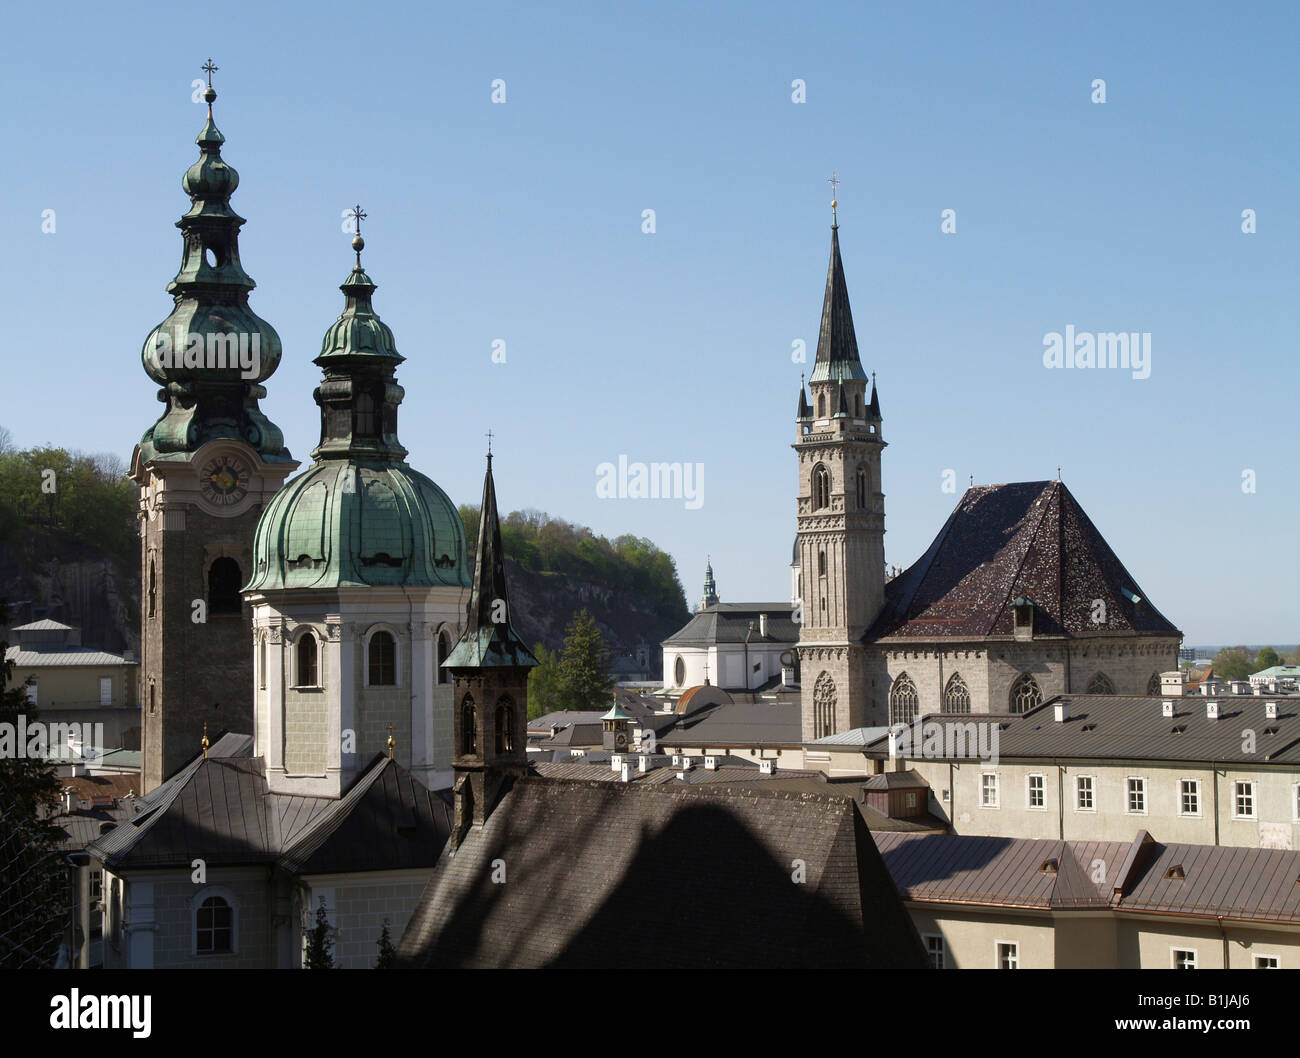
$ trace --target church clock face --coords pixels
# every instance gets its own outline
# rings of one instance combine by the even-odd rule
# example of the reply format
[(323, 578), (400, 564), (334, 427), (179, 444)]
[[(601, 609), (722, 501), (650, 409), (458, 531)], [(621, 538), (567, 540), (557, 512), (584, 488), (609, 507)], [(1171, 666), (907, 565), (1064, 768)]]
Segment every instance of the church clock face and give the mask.
[(229, 456), (219, 456), (204, 465), (200, 473), (200, 483), (202, 495), (211, 503), (218, 506), (230, 506), (238, 503), (246, 496), (249, 482), (249, 470), (239, 459)]

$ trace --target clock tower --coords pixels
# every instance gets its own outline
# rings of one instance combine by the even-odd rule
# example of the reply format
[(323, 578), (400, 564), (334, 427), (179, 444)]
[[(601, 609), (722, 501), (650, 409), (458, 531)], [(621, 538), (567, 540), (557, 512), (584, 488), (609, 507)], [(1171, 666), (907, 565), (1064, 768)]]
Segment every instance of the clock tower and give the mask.
[(142, 352), (143, 369), (158, 385), (163, 415), (144, 434), (132, 455), (131, 476), (138, 486), (142, 566), (141, 700), (143, 713), (142, 782), (144, 793), (155, 788), (199, 750), (204, 728), (252, 733), (253, 728), (253, 644), (250, 618), (240, 593), (251, 569), (254, 531), (262, 509), (297, 465), (284, 445), (283, 434), (258, 408), (264, 385), (279, 363), (282, 345), (274, 329), (249, 309), (248, 296), (255, 284), (241, 266), (237, 236), (244, 221), (229, 206), (240, 177), (220, 156), (224, 138), (213, 121), (212, 63), (208, 61), (207, 120), (196, 141), (201, 154), (181, 180), (192, 206), (177, 223), (183, 242), (181, 269), (166, 289), (173, 299), (172, 313), (147, 336)]

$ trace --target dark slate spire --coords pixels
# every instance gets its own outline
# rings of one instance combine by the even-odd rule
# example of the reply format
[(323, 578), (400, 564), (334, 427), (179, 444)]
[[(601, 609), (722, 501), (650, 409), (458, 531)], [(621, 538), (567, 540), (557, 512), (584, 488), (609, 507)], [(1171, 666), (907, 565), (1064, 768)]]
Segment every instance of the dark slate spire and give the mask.
[(807, 398), (805, 384), (803, 375), (801, 373), (801, 378), (797, 417), (798, 421), (812, 420), (813, 416), (811, 406)]
[(531, 667), (539, 663), (511, 626), (503, 552), (491, 462), (493, 457), (489, 451), (481, 507), (473, 586), (468, 608), (466, 630), (442, 666), (449, 669)]
[(397, 437), (397, 411), (405, 392), (395, 379), (395, 368), (406, 359), (397, 351), (392, 331), (375, 313), (371, 300), (377, 287), (361, 266), (361, 252), (365, 245), (359, 226), (366, 215), (358, 204), (351, 212), (358, 230), (352, 241), (357, 263), (339, 288), (345, 296), (345, 309), (324, 336), (321, 352), (313, 361), (324, 369), (324, 379), (313, 395), (321, 410), (321, 442), (312, 453), (313, 459), (344, 458), (398, 463), (408, 454)]
[(281, 357), (281, 343), (276, 331), (249, 308), (248, 295), (255, 285), (240, 264), (237, 235), (245, 221), (230, 207), (230, 197), (239, 185), (239, 175), (220, 155), (225, 139), (214, 123), (212, 105), (218, 95), (211, 85), (211, 74), (217, 68), (208, 60), (207, 119), (196, 141), (201, 155), (186, 172), (181, 184), (191, 201), (191, 208), (176, 224), (183, 234), (182, 267), (166, 288), (175, 301), (171, 314), (150, 333), (141, 352), (145, 372), (163, 387), (158, 397), (168, 408), (141, 440), (142, 459), (186, 459), (206, 441), (222, 437), (243, 440), (268, 461), (292, 462), (279, 429), (260, 411), (257, 401), (267, 393), (261, 384), (275, 371)]
[(850, 413), (845, 389), (841, 378), (838, 388), (838, 406), (834, 417), (849, 417)]
[(877, 392), (875, 377), (875, 372), (872, 372), (872, 389), (868, 409), (868, 418), (879, 420), (881, 419), (880, 407)]
[(810, 382), (831, 381), (847, 378), (865, 381), (866, 375), (860, 362), (846, 283), (843, 271), (838, 239), (838, 224), (832, 226), (832, 243), (815, 364)]

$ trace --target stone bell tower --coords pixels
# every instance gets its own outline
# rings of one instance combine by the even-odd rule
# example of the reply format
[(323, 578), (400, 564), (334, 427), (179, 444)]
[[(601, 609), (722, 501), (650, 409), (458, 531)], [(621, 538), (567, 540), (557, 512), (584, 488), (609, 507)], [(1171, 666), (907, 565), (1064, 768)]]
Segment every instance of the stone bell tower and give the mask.
[(201, 154), (181, 180), (192, 206), (177, 223), (183, 242), (182, 267), (166, 289), (174, 301), (172, 312), (144, 341), (143, 368), (158, 385), (164, 413), (144, 434), (132, 455), (131, 476), (140, 489), (139, 515), (142, 564), (141, 696), (143, 713), (142, 788), (148, 793), (199, 751), (203, 730), (253, 731), (253, 659), (251, 623), (240, 592), (251, 566), (254, 531), (260, 512), (295, 467), (280, 430), (258, 409), (264, 383), (281, 361), (281, 341), (273, 328), (250, 309), (247, 295), (256, 286), (241, 266), (237, 236), (244, 221), (229, 206), (240, 177), (220, 156), (224, 138), (213, 121), (212, 62), (208, 60), (207, 120), (196, 141)]
[(863, 636), (884, 604), (884, 498), (881, 486), (882, 423), (874, 375), (869, 398), (866, 392), (868, 378), (860, 362), (840, 252), (837, 218), (831, 228), (831, 251), (815, 362), (809, 384), (811, 400), (800, 383), (795, 449), (798, 473), (796, 553), (801, 577), (799, 656), (801, 673), (803, 737), (806, 741), (869, 723), (869, 680)]

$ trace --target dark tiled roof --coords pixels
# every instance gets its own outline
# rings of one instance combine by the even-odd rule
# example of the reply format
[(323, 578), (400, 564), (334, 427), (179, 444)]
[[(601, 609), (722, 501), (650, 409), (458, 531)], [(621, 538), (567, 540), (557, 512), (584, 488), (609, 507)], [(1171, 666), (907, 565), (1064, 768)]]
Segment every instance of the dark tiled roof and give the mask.
[[(1204, 762), (1219, 761), (1255, 765), (1300, 763), (1300, 699), (1245, 696), (1212, 698), (1193, 696), (1174, 698), (1175, 716), (1162, 716), (1162, 698), (1094, 695), (1065, 695), (1053, 699), (1028, 714), (1003, 721), (998, 748), (1000, 758), (1067, 758)], [(1069, 719), (1061, 724), (1054, 720), (1056, 703), (1069, 703)], [(1243, 726), (1255, 731), (1257, 740), (1252, 750), (1242, 742)], [(1208, 719), (1206, 705), (1210, 700), (1219, 702), (1220, 719)], [(1279, 718), (1266, 719), (1265, 702), (1276, 701)]]
[(904, 771), (886, 772), (872, 776), (863, 783), (864, 788), (870, 791), (878, 791), (894, 789), (907, 789), (928, 788), (928, 782), (912, 769)]
[(757, 746), (762, 745), (796, 746), (802, 743), (800, 703), (792, 701), (720, 704), (697, 713), (683, 716), (672, 729), (658, 735), (659, 742), (668, 745), (697, 745), (709, 747), (735, 745)]
[[(785, 966), (818, 967), (923, 967), (919, 940), (858, 813), (844, 799), (767, 791), (758, 784), (744, 791), (529, 778), (519, 781), (482, 826), (471, 829), (458, 849), (441, 859), (399, 945), (399, 960), (407, 966), (717, 968)], [(493, 860), (504, 860), (509, 873), (505, 885), (492, 885)], [(805, 862), (806, 883), (792, 881), (792, 860)]]
[[(865, 638), (1010, 637), (1014, 634), (1012, 600), (1021, 597), (1031, 598), (1035, 605), (1034, 633), (1041, 636), (1154, 635), (1179, 636), (1178, 630), (1156, 610), (1070, 493), (1060, 481), (1041, 481), (969, 488), (925, 555), (886, 586), (886, 604)], [(1106, 621), (1100, 625), (1093, 622), (1095, 599), (1105, 602)], [(1131, 601), (1130, 595), (1142, 598), (1140, 606)]]
[[(663, 647), (750, 643), (754, 644), (795, 643), (798, 639), (798, 628), (792, 619), (792, 604), (788, 603), (773, 603), (716, 604), (696, 613), (685, 626), (661, 642)], [(768, 614), (768, 634), (764, 636), (759, 633), (760, 615)]]

